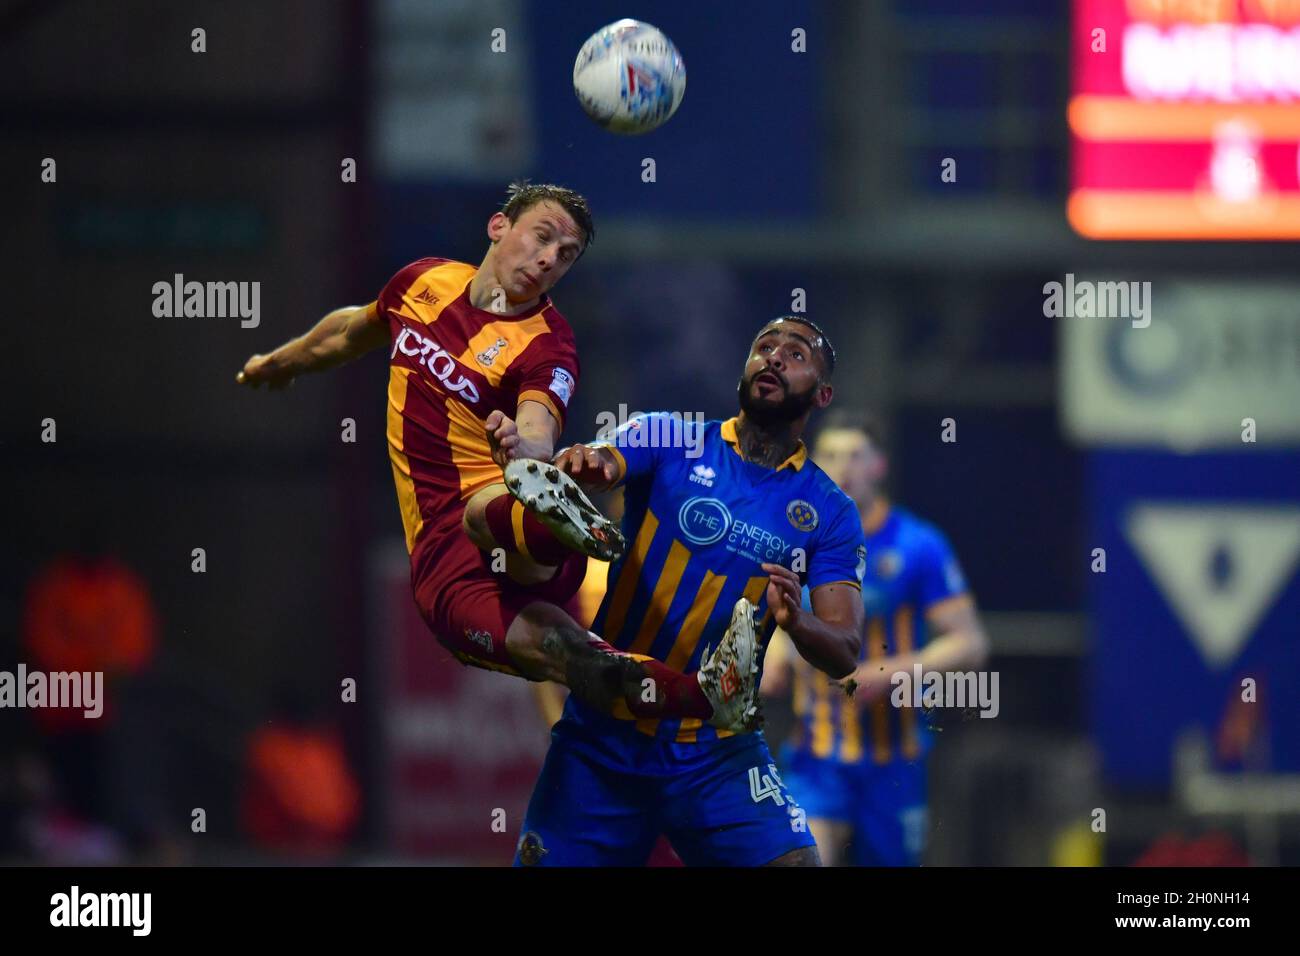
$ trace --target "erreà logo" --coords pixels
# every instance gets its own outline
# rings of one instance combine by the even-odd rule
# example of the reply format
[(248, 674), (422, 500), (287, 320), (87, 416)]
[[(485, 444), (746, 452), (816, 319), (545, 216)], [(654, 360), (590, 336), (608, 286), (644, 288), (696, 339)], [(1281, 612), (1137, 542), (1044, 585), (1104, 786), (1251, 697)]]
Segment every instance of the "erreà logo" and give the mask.
[(1260, 507), (1244, 505), (1176, 505), (1139, 504), (1128, 514), (1124, 531), (1209, 668), (1218, 670), (1232, 664), (1294, 573), (1300, 553), (1300, 507)]
[(698, 483), (707, 487), (712, 487), (716, 473), (711, 467), (703, 464), (696, 464), (689, 477), (690, 481)]

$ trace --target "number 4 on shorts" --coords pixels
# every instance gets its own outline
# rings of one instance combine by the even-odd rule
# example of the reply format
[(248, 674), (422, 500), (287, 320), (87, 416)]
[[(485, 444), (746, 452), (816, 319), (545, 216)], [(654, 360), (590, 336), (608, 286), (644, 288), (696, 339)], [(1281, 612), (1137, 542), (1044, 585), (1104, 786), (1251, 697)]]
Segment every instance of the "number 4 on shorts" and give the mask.
[(756, 766), (749, 769), (748, 775), (750, 794), (753, 801), (758, 803), (767, 798), (773, 799), (777, 806), (785, 806), (785, 801), (781, 795), (779, 783), (774, 783), (772, 778), (776, 773), (774, 765), (768, 765), (772, 775), (761, 773), (761, 768)]

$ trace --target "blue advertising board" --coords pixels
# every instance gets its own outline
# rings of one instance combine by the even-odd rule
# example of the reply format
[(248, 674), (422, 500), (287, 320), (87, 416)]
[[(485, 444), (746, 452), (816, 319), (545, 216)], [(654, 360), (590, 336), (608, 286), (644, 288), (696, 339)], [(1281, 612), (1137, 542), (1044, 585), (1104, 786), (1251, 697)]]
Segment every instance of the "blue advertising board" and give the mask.
[[(1092, 717), (1107, 780), (1116, 784), (1157, 787), (1170, 782), (1174, 744), (1188, 728), (1201, 727), (1215, 748), (1219, 770), (1240, 769), (1240, 759), (1224, 732), (1247, 712), (1259, 770), (1300, 772), (1300, 454), (1246, 444), (1240, 452), (1188, 455), (1159, 451), (1094, 451), (1090, 456), (1090, 548), (1105, 549), (1105, 571), (1090, 574), (1092, 617)], [(1254, 681), (1254, 701), (1243, 701), (1243, 681)]]

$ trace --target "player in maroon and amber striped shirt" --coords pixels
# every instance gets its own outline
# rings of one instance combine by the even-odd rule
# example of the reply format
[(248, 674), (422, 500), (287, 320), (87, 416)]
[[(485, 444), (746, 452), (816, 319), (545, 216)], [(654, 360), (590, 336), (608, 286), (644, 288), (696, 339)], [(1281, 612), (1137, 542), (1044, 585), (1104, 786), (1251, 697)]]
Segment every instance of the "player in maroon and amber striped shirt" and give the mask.
[[(502, 468), (516, 458), (551, 461), (580, 372), (573, 332), (547, 295), (585, 250), (595, 231), (584, 198), (558, 186), (515, 184), (506, 205), (487, 222), (491, 245), (479, 267), (440, 258), (421, 259), (400, 270), (371, 304), (332, 311), (309, 332), (268, 354), (251, 356), (236, 379), (243, 384), (284, 388), (299, 374), (332, 368), (385, 345), (390, 351), (387, 424), (388, 446), (411, 563), (415, 601), (434, 634), (462, 663), (567, 685), (577, 697), (607, 712), (649, 717), (712, 717), (714, 709), (695, 674), (684, 675), (651, 658), (619, 652), (581, 627), (559, 606), (578, 592), (588, 557), (571, 550), (505, 489)], [(491, 549), (506, 551), (506, 573), (493, 573)]]

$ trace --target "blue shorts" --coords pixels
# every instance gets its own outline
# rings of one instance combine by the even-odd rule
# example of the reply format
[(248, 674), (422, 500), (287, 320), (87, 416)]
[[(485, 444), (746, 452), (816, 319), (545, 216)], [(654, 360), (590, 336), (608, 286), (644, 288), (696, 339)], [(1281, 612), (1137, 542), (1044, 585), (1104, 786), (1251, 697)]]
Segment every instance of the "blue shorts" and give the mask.
[(691, 759), (681, 759), (678, 747), (623, 726), (601, 735), (567, 717), (553, 728), (552, 742), (529, 805), (514, 865), (579, 866), (644, 866), (659, 835), (663, 833), (686, 866), (756, 866), (766, 864), (794, 850), (815, 845), (803, 812), (784, 787), (762, 733), (746, 734), (695, 747)]
[(927, 830), (926, 773), (924, 761), (897, 761), (882, 766), (869, 763), (850, 764), (813, 757), (805, 752), (787, 749), (783, 752), (786, 784), (798, 798), (809, 819), (834, 821), (846, 824), (852, 829), (850, 861), (859, 866), (920, 866)]

